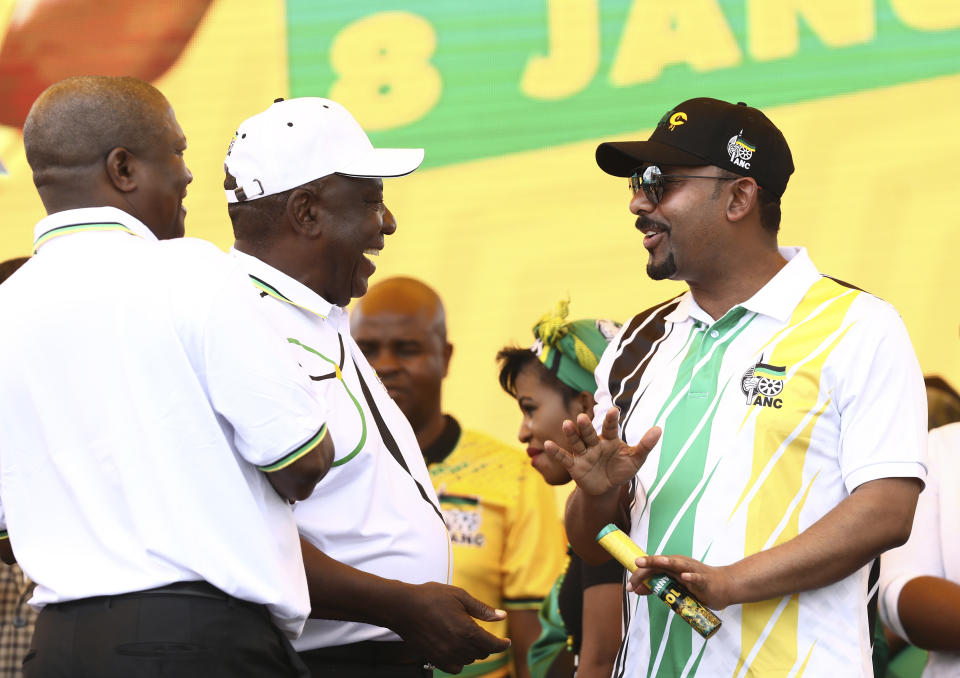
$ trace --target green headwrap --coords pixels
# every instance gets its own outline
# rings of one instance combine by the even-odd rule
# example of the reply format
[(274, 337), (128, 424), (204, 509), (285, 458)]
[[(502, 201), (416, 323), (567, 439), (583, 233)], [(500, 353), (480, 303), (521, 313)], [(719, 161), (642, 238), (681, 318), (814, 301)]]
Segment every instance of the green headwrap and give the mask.
[(543, 364), (565, 384), (579, 391), (595, 392), (597, 387), (594, 372), (602, 354), (621, 326), (617, 323), (608, 320), (588, 319), (566, 322), (569, 309), (569, 300), (561, 300), (553, 311), (544, 315), (533, 327), (533, 333), (537, 340), (531, 349)]

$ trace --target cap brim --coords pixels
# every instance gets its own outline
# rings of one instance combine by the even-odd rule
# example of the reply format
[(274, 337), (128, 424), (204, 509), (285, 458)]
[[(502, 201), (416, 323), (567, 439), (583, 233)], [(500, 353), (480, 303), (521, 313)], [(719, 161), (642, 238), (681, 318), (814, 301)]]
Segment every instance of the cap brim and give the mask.
[(372, 148), (367, 152), (336, 171), (336, 173), (356, 177), (397, 177), (409, 174), (416, 170), (424, 160), (424, 149)]
[(689, 166), (695, 166), (712, 163), (694, 154), (654, 141), (629, 141), (627, 142), (608, 142), (600, 144), (596, 151), (596, 162), (603, 171), (611, 175), (621, 177), (630, 177), (643, 163)]

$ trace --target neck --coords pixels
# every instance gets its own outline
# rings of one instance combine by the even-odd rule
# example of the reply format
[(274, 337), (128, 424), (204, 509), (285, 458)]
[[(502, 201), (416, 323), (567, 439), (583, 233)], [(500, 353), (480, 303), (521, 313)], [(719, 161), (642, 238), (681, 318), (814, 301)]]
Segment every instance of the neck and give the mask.
[(446, 420), (442, 412), (438, 409), (427, 421), (420, 425), (415, 429), (415, 433), (420, 449), (422, 450), (430, 446), (438, 440), (446, 427)]
[(100, 190), (99, 186), (88, 186), (82, 190), (78, 188), (58, 186), (45, 186), (37, 190), (47, 215), (74, 209), (108, 207), (114, 207), (129, 213), (129, 208), (115, 195)]
[(315, 278), (316, 266), (306, 265), (301, 251), (292, 251), (281, 241), (274, 241), (268, 244), (254, 242), (249, 240), (237, 239), (233, 247), (239, 251), (257, 258), (294, 279), (331, 302), (318, 288)]
[[(787, 263), (777, 249), (773, 248), (750, 253), (744, 249), (737, 249), (737, 260), (722, 268), (721, 274), (704, 281), (688, 281), (691, 293), (699, 306), (715, 320), (719, 319), (735, 306), (749, 299), (773, 278)], [(743, 262), (750, 262), (746, 267)]]

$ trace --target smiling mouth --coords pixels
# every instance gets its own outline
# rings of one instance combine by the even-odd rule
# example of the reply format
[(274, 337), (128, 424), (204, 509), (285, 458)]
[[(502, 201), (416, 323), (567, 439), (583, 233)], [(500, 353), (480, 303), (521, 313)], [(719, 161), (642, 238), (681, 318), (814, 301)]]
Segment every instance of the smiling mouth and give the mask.
[(635, 224), (635, 228), (647, 236), (652, 236), (661, 233), (667, 233), (670, 229), (665, 225), (656, 222), (644, 215), (638, 218)]

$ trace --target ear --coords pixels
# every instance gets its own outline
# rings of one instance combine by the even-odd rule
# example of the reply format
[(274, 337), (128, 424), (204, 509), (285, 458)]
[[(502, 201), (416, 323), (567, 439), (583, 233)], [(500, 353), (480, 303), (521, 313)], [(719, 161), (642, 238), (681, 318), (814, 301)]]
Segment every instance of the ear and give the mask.
[(111, 150), (105, 158), (105, 170), (112, 185), (118, 190), (125, 193), (134, 191), (138, 187), (135, 177), (136, 157), (129, 151), (121, 146)]
[(594, 395), (588, 391), (581, 391), (576, 397), (571, 405), (576, 414), (584, 413), (592, 418), (593, 416), (595, 401)]
[(317, 196), (312, 189), (302, 187), (294, 190), (287, 199), (285, 210), (286, 216), (294, 231), (308, 238), (317, 238), (322, 232), (322, 210)]
[(742, 220), (754, 210), (757, 204), (758, 196), (758, 187), (756, 183), (752, 178), (745, 177), (731, 182), (731, 192), (727, 203), (726, 214), (728, 220), (732, 222), (738, 222)]
[(447, 375), (449, 370), (449, 366), (453, 351), (453, 345), (447, 341), (444, 346), (443, 353), (443, 377), (445, 378)]

